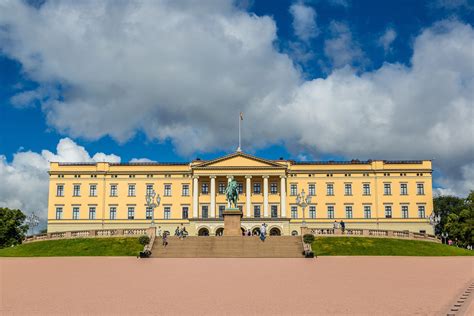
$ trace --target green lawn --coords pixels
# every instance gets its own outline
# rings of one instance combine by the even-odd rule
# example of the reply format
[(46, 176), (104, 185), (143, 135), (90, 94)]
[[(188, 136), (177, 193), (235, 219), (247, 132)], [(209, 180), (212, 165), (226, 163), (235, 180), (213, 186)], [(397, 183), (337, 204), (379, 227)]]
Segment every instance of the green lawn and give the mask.
[(0, 257), (41, 257), (64, 256), (136, 256), (144, 247), (138, 243), (138, 237), (129, 237), (125, 238), (85, 238), (41, 241), (28, 243), (8, 248), (0, 249)]
[(424, 241), (381, 238), (351, 237), (317, 237), (312, 246), (315, 255), (320, 256), (470, 256), (474, 255), (474, 251), (468, 251), (468, 250), (436, 243)]

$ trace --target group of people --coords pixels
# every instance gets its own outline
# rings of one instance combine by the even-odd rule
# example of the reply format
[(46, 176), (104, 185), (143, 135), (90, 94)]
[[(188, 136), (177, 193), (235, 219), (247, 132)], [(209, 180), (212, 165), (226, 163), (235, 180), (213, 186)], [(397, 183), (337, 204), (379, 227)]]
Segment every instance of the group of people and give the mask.
[(179, 239), (183, 239), (188, 235), (188, 231), (187, 233), (186, 229), (182, 223), (180, 228), (179, 226), (178, 226), (175, 231), (175, 237), (176, 235)]
[(263, 241), (265, 241), (266, 237), (267, 228), (267, 224), (263, 223), (261, 224), (259, 232), (257, 229), (253, 234), (251, 230), (252, 229), (249, 229), (243, 232), (242, 235), (245, 236), (259, 236), (259, 238)]
[(335, 219), (333, 226), (333, 227), (335, 230), (339, 229), (339, 227), (341, 228), (341, 232), (344, 233), (345, 231), (345, 224), (342, 219), (340, 223), (338, 223)]

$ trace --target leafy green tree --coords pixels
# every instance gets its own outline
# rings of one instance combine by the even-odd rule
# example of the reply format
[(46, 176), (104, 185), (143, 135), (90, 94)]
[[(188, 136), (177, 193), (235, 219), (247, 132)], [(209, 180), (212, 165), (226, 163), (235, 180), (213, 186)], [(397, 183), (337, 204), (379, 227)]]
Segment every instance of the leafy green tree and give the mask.
[(0, 248), (8, 247), (12, 245), (21, 244), (22, 241), (28, 229), (28, 225), (24, 224), (26, 217), (19, 209), (0, 208)]
[(433, 199), (434, 205), (434, 212), (436, 215), (440, 215), (440, 223), (436, 225), (435, 230), (435, 235), (439, 235), (443, 232), (445, 232), (445, 226), (447, 222), (449, 214), (458, 214), (462, 209), (465, 201), (461, 198), (453, 196), (438, 196)]
[(470, 245), (474, 245), (474, 191), (471, 191), (466, 199), (462, 199), (449, 196), (434, 198), (435, 206), (435, 214), (441, 214), (441, 221), (437, 228), (437, 233), (446, 232), (449, 234), (449, 239), (453, 240), (456, 245), (463, 247)]

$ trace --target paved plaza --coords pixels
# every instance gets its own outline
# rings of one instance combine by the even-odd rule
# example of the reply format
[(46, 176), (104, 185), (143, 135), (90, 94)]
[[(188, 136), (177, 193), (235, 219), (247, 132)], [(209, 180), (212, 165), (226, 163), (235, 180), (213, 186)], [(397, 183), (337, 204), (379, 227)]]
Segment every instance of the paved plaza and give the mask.
[[(66, 258), (22, 258), (0, 259), (1, 279), (1, 292), (0, 309), (2, 315), (60, 315), (93, 314), (112, 315), (117, 314), (208, 315), (284, 315), (322, 314), (435, 315), (444, 314), (474, 279), (474, 259), (466, 257), (433, 258), (429, 257), (322, 257), (314, 260), (310, 259), (151, 259), (88, 257), (70, 257)], [(467, 304), (471, 315), (474, 310), (471, 299)]]

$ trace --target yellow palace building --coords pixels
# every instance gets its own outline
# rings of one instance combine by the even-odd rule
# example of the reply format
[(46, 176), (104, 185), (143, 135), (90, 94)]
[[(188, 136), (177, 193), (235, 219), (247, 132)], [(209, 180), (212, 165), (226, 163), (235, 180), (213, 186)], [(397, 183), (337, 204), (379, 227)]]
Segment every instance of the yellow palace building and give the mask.
[[(343, 220), (348, 228), (381, 229), (433, 233), (428, 217), (433, 212), (432, 191), (432, 161), (394, 161), (370, 160), (299, 162), (291, 160), (266, 160), (239, 151), (210, 161), (196, 160), (189, 163), (50, 163), (50, 173), (48, 215), (48, 232), (55, 232), (102, 229), (147, 228), (151, 226), (173, 233), (177, 226), (183, 224), (191, 235), (215, 235), (221, 233), (224, 227), (222, 213), (227, 206), (224, 192), (229, 177), (235, 177), (239, 187), (239, 207), (242, 211), (242, 230), (254, 230), (265, 222), (271, 235), (300, 235), (302, 225), (312, 228), (331, 228), (334, 222)], [(297, 203), (297, 196), (303, 191), (312, 198), (304, 209)], [(153, 192), (159, 197), (159, 204), (149, 208), (145, 196)]]

